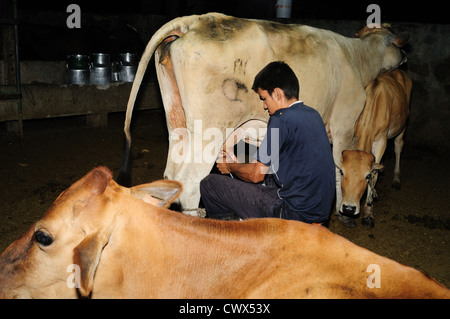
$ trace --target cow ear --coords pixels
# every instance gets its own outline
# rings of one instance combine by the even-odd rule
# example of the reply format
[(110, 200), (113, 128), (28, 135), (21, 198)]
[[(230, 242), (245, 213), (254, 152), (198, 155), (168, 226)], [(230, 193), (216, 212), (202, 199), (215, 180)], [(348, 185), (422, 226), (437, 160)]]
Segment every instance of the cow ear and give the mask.
[(74, 250), (74, 263), (80, 267), (80, 275), (79, 282), (77, 282), (80, 294), (84, 297), (88, 297), (92, 292), (95, 273), (99, 263), (102, 251), (107, 242), (107, 239), (97, 233), (86, 236), (84, 239)]
[(90, 171), (83, 179), (83, 187), (90, 190), (92, 194), (102, 194), (105, 190), (109, 182), (112, 178), (112, 173), (108, 168), (100, 166)]
[(407, 32), (401, 32), (395, 35), (394, 36), (392, 42), (396, 47), (402, 47), (408, 42), (410, 38), (410, 34)]
[(384, 166), (378, 163), (373, 163), (372, 166), (372, 170), (378, 170), (376, 171), (381, 170), (385, 167)]
[(131, 188), (131, 194), (135, 197), (143, 201), (160, 207), (164, 207), (168, 208), (173, 201), (181, 194), (183, 188), (181, 183), (175, 181), (167, 180), (161, 180), (146, 184), (141, 185)]

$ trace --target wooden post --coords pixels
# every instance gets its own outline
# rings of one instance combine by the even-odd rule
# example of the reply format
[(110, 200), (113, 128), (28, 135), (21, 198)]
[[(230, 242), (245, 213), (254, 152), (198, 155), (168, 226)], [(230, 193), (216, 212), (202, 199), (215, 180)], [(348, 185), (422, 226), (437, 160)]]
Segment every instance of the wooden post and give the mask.
[(13, 1), (6, 2), (2, 2), (0, 13), (0, 20), (3, 22), (0, 26), (0, 34), (1, 54), (3, 61), (3, 78), (0, 82), (0, 84), (5, 85), (16, 85), (16, 78), (15, 55), (15, 45), (13, 17)]
[(2, 1), (0, 8), (0, 41), (1, 45), (0, 49), (3, 57), (3, 79), (0, 84), (7, 85), (14, 85), (18, 88), (16, 93), (18, 97), (17, 104), (18, 133), (22, 138), (23, 134), (23, 119), (21, 94), (20, 71), (18, 48), (18, 41), (17, 0), (13, 0), (10, 2)]

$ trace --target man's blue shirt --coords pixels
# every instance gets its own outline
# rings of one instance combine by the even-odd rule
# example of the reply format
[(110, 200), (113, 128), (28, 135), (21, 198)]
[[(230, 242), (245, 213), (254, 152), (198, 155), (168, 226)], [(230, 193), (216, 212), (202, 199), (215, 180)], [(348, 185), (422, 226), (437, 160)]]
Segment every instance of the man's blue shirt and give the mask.
[(319, 113), (314, 109), (305, 105), (301, 102), (297, 102), (288, 107), (276, 111), (269, 119), (266, 135), (256, 155), (256, 159), (270, 168), (269, 173), (272, 172), (280, 188), (278, 193), (291, 211), (300, 215), (300, 220), (311, 222), (322, 222), (328, 219), (335, 193), (335, 166), (330, 145), (325, 127)]

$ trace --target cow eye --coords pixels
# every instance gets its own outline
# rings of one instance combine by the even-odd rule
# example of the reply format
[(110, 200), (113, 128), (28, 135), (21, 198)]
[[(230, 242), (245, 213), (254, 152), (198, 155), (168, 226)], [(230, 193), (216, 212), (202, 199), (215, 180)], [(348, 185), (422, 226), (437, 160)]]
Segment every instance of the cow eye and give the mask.
[(344, 174), (342, 170), (343, 169), (339, 169), (339, 172), (342, 177)]
[(372, 178), (372, 174), (368, 174), (366, 177), (367, 180), (370, 180)]
[(52, 244), (53, 242), (53, 238), (48, 234), (44, 232), (40, 231), (37, 231), (34, 233), (35, 241), (44, 246), (48, 246)]

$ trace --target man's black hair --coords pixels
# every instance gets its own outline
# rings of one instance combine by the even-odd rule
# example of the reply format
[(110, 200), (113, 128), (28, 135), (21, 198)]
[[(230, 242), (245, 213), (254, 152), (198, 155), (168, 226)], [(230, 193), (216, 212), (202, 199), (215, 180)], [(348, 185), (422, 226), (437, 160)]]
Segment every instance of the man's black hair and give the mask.
[(270, 63), (259, 72), (255, 77), (254, 82), (252, 86), (253, 91), (257, 92), (259, 87), (263, 90), (267, 90), (271, 96), (275, 88), (280, 88), (284, 93), (287, 99), (294, 97), (298, 99), (299, 97), (299, 82), (294, 72), (285, 62), (280, 61), (276, 61)]

